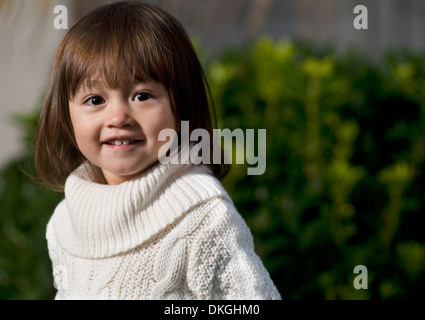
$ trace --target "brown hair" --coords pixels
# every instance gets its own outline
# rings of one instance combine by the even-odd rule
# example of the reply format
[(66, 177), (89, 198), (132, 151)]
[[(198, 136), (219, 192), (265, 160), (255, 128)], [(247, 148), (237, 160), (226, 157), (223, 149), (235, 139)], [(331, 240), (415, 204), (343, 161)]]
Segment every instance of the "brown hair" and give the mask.
[[(39, 175), (43, 182), (55, 190), (63, 190), (65, 181), (69, 174), (86, 160), (77, 147), (69, 112), (69, 103), (80, 87), (97, 75), (109, 88), (117, 88), (124, 83), (148, 80), (150, 78), (161, 83), (167, 88), (178, 128), (181, 120), (188, 120), (190, 132), (197, 128), (206, 129), (212, 138), (213, 127), (216, 123), (215, 111), (207, 81), (197, 56), (188, 36), (178, 21), (166, 12), (151, 5), (134, 1), (124, 1), (105, 5), (89, 13), (74, 24), (62, 41), (56, 53), (42, 111), (40, 116), (36, 140), (35, 163)], [(210, 167), (217, 178), (223, 178), (231, 167), (225, 163), (214, 164), (211, 158)]]

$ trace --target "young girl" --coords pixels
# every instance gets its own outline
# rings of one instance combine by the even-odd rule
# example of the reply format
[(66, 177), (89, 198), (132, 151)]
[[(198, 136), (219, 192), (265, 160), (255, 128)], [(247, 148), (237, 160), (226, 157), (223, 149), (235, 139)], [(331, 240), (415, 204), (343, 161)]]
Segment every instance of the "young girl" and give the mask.
[[(280, 295), (259, 258), (254, 252), (253, 240), (248, 228), (219, 181), (227, 172), (228, 168), (225, 164), (191, 164), (160, 163), (160, 158), (171, 154), (160, 151), (166, 142), (157, 138), (163, 129), (180, 130), (180, 121), (189, 121), (190, 130), (201, 128), (212, 134), (213, 120), (203, 72), (189, 39), (179, 23), (167, 13), (155, 7), (137, 2), (120, 2), (103, 6), (79, 20), (69, 31), (61, 43), (56, 54), (40, 120), (36, 144), (36, 166), (44, 183), (57, 190), (64, 190), (65, 198), (57, 207), (47, 226), (47, 239), (57, 291), (56, 299), (280, 299)], [(189, 147), (180, 143), (180, 152)]]

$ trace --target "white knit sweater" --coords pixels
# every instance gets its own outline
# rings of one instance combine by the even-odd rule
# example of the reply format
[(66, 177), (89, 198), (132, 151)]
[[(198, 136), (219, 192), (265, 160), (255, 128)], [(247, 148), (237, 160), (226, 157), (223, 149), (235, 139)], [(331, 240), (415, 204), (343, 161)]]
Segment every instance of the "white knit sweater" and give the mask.
[(83, 165), (70, 175), (65, 184), (65, 199), (58, 205), (47, 226), (47, 239), (57, 293), (56, 299), (277, 299), (281, 298), (267, 271), (254, 251), (253, 239), (247, 226), (219, 181), (211, 175), (209, 169), (202, 165), (192, 165), (158, 164), (145, 172), (140, 178), (117, 185), (104, 185), (90, 182)]

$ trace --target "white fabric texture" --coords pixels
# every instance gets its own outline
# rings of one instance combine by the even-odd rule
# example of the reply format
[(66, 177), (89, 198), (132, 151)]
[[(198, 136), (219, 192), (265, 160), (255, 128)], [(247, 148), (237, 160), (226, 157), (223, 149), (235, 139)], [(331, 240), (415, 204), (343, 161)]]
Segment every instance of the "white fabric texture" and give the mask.
[(104, 185), (91, 182), (83, 165), (74, 171), (65, 182), (65, 198), (57, 207), (48, 224), (46, 234), (57, 294), (55, 299), (246, 299), (280, 299), (281, 297), (263, 264), (254, 251), (253, 238), (245, 222), (236, 210), (231, 200), (221, 184), (204, 165), (163, 164), (159, 163), (138, 178), (118, 185)]

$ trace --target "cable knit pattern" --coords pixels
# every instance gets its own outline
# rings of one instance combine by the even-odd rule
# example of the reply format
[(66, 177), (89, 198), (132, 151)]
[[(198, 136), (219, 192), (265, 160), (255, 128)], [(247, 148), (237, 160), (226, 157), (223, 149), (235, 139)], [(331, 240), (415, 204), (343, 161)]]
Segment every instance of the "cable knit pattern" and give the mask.
[(118, 185), (103, 185), (90, 182), (83, 165), (74, 171), (66, 181), (65, 198), (57, 207), (47, 226), (47, 238), (57, 292), (56, 299), (280, 299), (280, 296), (262, 263), (254, 251), (253, 239), (247, 226), (219, 181), (212, 176), (208, 168), (202, 165), (157, 164), (138, 178)]

